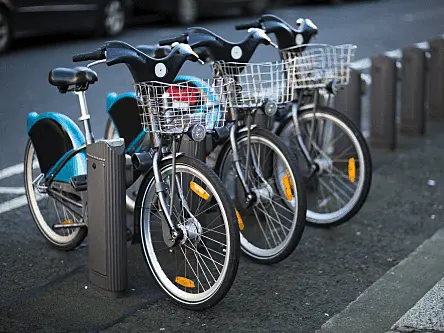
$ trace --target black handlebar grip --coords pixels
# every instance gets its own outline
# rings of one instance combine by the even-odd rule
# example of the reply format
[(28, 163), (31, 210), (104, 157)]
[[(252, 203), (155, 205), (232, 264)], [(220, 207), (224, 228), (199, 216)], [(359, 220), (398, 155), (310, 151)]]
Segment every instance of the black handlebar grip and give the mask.
[(187, 43), (187, 34), (185, 33), (174, 38), (166, 39), (159, 41), (159, 45), (161, 46), (170, 45), (176, 42), (181, 43)]
[(95, 51), (91, 52), (83, 53), (75, 55), (72, 57), (73, 62), (78, 62), (94, 60), (100, 60), (105, 59), (105, 53), (103, 49), (101, 48)]
[(235, 27), (236, 30), (246, 30), (250, 28), (260, 28), (261, 26), (259, 22), (258, 21), (254, 21), (254, 22), (238, 24)]

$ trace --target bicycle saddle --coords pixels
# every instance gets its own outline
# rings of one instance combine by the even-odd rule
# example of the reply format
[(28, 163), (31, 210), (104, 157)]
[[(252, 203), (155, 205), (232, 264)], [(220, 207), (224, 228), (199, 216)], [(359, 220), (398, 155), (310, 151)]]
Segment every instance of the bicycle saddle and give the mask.
[(59, 88), (59, 90), (66, 91), (69, 87), (74, 85), (78, 87), (83, 86), (88, 84), (92, 84), (98, 81), (98, 76), (96, 72), (86, 67), (82, 67), (68, 68), (59, 67), (51, 70), (49, 74), (48, 80), (50, 84)]
[(135, 47), (140, 51), (144, 53), (152, 58), (163, 58), (167, 56), (168, 56), (171, 51), (172, 50), (170, 46), (149, 45), (140, 45)]

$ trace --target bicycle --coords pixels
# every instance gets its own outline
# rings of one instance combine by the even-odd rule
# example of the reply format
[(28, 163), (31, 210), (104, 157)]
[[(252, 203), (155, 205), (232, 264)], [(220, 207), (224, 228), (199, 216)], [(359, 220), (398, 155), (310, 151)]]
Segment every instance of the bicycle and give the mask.
[[(214, 168), (228, 189), (237, 209), (240, 213), (239, 218), (254, 217), (255, 221), (244, 222), (245, 227), (241, 228), (241, 248), (246, 255), (259, 263), (270, 264), (284, 260), (297, 246), (302, 236), (305, 224), (306, 198), (296, 158), (280, 139), (269, 131), (257, 127), (254, 123), (254, 118), (260, 114), (271, 115), (276, 106), (266, 93), (257, 95), (254, 93), (262, 87), (253, 83), (241, 98), (237, 93), (233, 98), (233, 107), (230, 117), (230, 124), (215, 131), (212, 137), (212, 144), (206, 155), (220, 146), (220, 153)], [(243, 40), (232, 44), (204, 28), (189, 28), (186, 33), (178, 37), (160, 41), (159, 46), (177, 43), (188, 43), (200, 58), (208, 62), (216, 52), (221, 58), (230, 59), (239, 49), (244, 51), (237, 55), (239, 60), (247, 62), (260, 44), (270, 45), (271, 39), (260, 29), (252, 29)], [(217, 72), (213, 67), (213, 79), (221, 78), (235, 80), (235, 76)]]
[[(343, 45), (335, 46), (315, 44), (308, 44), (313, 37), (317, 35), (318, 29), (311, 20), (299, 18), (296, 22), (296, 28), (276, 16), (267, 14), (252, 22), (235, 26), (237, 30), (261, 28), (268, 34), (275, 34), (280, 56), (280, 62), (294, 67), (286, 70), (292, 73), (290, 78), (292, 89), (284, 92), (285, 104), (281, 105), (279, 112), (275, 116), (275, 125), (273, 132), (285, 140), (289, 146), (298, 148), (298, 155), (303, 157), (300, 161), (306, 179), (308, 202), (307, 221), (313, 225), (327, 227), (341, 224), (351, 219), (362, 207), (370, 191), (372, 175), (372, 163), (370, 151), (364, 137), (356, 124), (344, 114), (327, 106), (319, 104), (320, 91), (324, 90), (329, 97), (342, 87), (348, 84), (349, 76), (349, 65), (354, 55), (355, 45)], [(324, 189), (330, 193), (325, 196)], [(340, 198), (339, 194), (343, 195), (346, 198)], [(353, 148), (355, 152), (349, 152)]]
[[(150, 140), (150, 145), (143, 145), (139, 153), (132, 154), (131, 161), (133, 169), (142, 174), (143, 179), (137, 197), (138, 213), (136, 217), (140, 222), (142, 239), (141, 246), (145, 261), (156, 281), (167, 295), (176, 303), (183, 307), (194, 310), (202, 310), (215, 305), (227, 294), (236, 276), (239, 259), (239, 230), (235, 210), (227, 192), (217, 175), (203, 163), (196, 159), (176, 151), (184, 134), (198, 140), (202, 132), (223, 126), (225, 113), (230, 101), (231, 81), (209, 81), (214, 92), (220, 92), (218, 102), (211, 104), (194, 99), (192, 95), (176, 94), (177, 86), (171, 83), (184, 63), (188, 61), (199, 61), (198, 56), (186, 45), (176, 45), (166, 58), (153, 59), (125, 42), (111, 41), (96, 51), (75, 55), (73, 62), (92, 61), (87, 67), (65, 68), (55, 68), (50, 72), (49, 83), (57, 87), (60, 93), (71, 92), (78, 96), (85, 136), (73, 121), (60, 113), (28, 114), (28, 141), (25, 154), (25, 187), (30, 209), (37, 227), (50, 244), (61, 250), (75, 249), (86, 237), (88, 224), (87, 201), (86, 146), (94, 141), (86, 99), (86, 92), (90, 85), (98, 81), (98, 75), (90, 67), (104, 63), (108, 65), (126, 64), (132, 74), (135, 90), (140, 108), (140, 121), (146, 134), (145, 141)], [(39, 195), (61, 203), (64, 220), (52, 225), (48, 219), (54, 216), (38, 207)], [(41, 173), (34, 179), (31, 173), (35, 164)], [(211, 208), (212, 214), (203, 214)]]

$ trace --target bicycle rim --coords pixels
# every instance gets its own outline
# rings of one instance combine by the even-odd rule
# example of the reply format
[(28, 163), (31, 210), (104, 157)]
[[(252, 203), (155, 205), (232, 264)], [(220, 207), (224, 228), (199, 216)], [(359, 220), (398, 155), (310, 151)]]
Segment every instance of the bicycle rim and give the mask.
[[(186, 305), (198, 305), (208, 301), (221, 289), (226, 280), (231, 263), (230, 258), (236, 247), (232, 243), (232, 232), (229, 225), (230, 221), (227, 210), (223, 203), (216, 187), (201, 171), (190, 165), (178, 160), (176, 166), (176, 176), (177, 182), (176, 193), (182, 192), (184, 201), (179, 194), (174, 199), (173, 213), (181, 227), (190, 235), (183, 244), (168, 249), (158, 233), (161, 229), (161, 215), (156, 207), (157, 203), (154, 178), (150, 180), (143, 193), (140, 220), (141, 225), (142, 247), (146, 260), (154, 276), (164, 291), (176, 301)], [(168, 164), (161, 169), (162, 178), (169, 183), (173, 165)], [(192, 218), (183, 206), (179, 207), (181, 201), (190, 205), (189, 209), (197, 220)], [(217, 211), (207, 214), (210, 209), (212, 199), (216, 202), (215, 206)], [(164, 260), (169, 264), (175, 262), (175, 266), (168, 268), (160, 262)], [(219, 216), (222, 223), (217, 224), (217, 216)], [(167, 201), (170, 202), (170, 196), (167, 192)], [(199, 186), (191, 186), (192, 182)], [(195, 212), (192, 207), (196, 207)], [(200, 196), (195, 191), (199, 192)]]

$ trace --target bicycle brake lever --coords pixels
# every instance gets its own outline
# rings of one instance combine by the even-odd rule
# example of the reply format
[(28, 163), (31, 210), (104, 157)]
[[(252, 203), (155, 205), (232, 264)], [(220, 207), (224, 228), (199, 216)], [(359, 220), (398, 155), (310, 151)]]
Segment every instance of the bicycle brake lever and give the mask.
[(198, 62), (202, 65), (206, 64), (205, 63), (203, 60), (199, 59), (198, 58)]
[(278, 45), (273, 42), (270, 42), (270, 45), (275, 48), (278, 49), (279, 48)]

